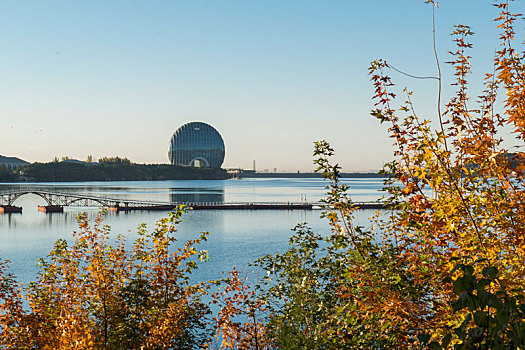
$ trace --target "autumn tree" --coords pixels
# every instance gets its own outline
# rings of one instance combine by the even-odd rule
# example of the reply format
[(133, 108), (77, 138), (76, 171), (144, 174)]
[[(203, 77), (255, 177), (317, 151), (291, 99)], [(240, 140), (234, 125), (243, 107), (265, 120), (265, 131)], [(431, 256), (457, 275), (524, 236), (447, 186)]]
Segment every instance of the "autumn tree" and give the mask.
[(235, 269), (229, 273), (229, 277), (216, 282), (218, 287), (212, 295), (213, 299), (212, 303), (219, 307), (218, 311), (214, 319), (215, 339), (221, 349), (234, 349), (238, 350), (255, 349), (261, 350), (266, 349), (273, 349), (272, 343), (267, 334), (266, 317), (266, 313), (268, 309), (265, 302), (259, 295), (255, 286), (247, 281), (247, 276), (243, 276), (240, 270)]
[[(348, 187), (339, 182), (339, 167), (330, 163), (334, 150), (324, 141), (317, 143), (314, 153), (318, 169), (329, 182), (325, 216), (333, 231), (326, 237), (317, 236), (304, 226), (299, 226), (287, 252), (263, 257), (256, 264), (266, 272), (259, 294), (268, 310), (265, 334), (275, 348), (318, 348), (361, 349), (365, 348), (508, 349), (525, 348), (524, 306), (525, 282), (523, 258), (525, 251), (525, 214), (524, 152), (512, 152), (504, 147), (501, 127), (513, 128), (514, 143), (521, 145), (525, 137), (525, 52), (515, 50), (514, 24), (521, 15), (511, 12), (512, 1), (496, 2), (500, 46), (494, 58), (494, 71), (484, 76), (485, 92), (475, 101), (470, 100), (468, 87), (470, 70), (469, 37), (473, 34), (468, 26), (458, 25), (452, 33), (457, 47), (448, 63), (454, 67), (456, 92), (441, 112), (441, 75), (437, 76), (439, 84), (436, 124), (416, 113), (410, 90), (404, 89), (404, 98), (399, 105), (392, 80), (387, 74), (390, 67), (385, 60), (377, 60), (371, 63), (370, 74), (375, 89), (372, 115), (388, 125), (389, 134), (394, 142), (394, 160), (385, 166), (386, 202), (392, 210), (391, 215), (374, 217), (375, 230), (354, 226), (354, 206), (348, 194)], [(496, 105), (499, 89), (504, 89), (503, 110), (499, 113)], [(436, 1), (425, 1), (436, 7)]]
[[(499, 317), (500, 327), (496, 333), (488, 333), (490, 317), (495, 317), (499, 303), (506, 303), (495, 296), (521, 299), (524, 294), (525, 280), (523, 261), (524, 246), (524, 153), (511, 151), (504, 147), (501, 127), (506, 126), (512, 128), (511, 143), (522, 145), (525, 134), (524, 110), (525, 84), (524, 52), (515, 48), (515, 21), (522, 15), (512, 12), (512, 0), (495, 3), (499, 13), (496, 19), (501, 41), (494, 58), (494, 72), (485, 74), (483, 94), (473, 102), (469, 95), (469, 76), (471, 71), (469, 51), (472, 45), (468, 40), (473, 33), (468, 26), (457, 25), (453, 33), (456, 48), (449, 63), (454, 67), (456, 92), (446, 105), (442, 114), (438, 108), (437, 125), (417, 114), (412, 101), (412, 92), (404, 90), (405, 99), (398, 106), (392, 80), (387, 74), (388, 64), (382, 59), (371, 63), (370, 73), (374, 86), (376, 107), (371, 113), (382, 122), (389, 125), (389, 133), (395, 144), (395, 160), (387, 165), (387, 173), (392, 174), (388, 187), (389, 199), (398, 209), (380, 226), (396, 243), (398, 265), (405, 265), (415, 285), (427, 288), (426, 296), (417, 305), (422, 314), (413, 320), (405, 318), (401, 334), (412, 336), (425, 333), (423, 344), (446, 347), (460, 343), (463, 334), (479, 333), (472, 345), (492, 349), (492, 338), (498, 335), (507, 348), (523, 347), (523, 343), (516, 344), (511, 341), (513, 323)], [(499, 112), (496, 104), (499, 88), (504, 91), (503, 110)], [(481, 283), (482, 287), (478, 289), (462, 285), (468, 275), (470, 283)], [(491, 295), (491, 302), (479, 300), (480, 295)], [(458, 299), (465, 303), (461, 307), (456, 304)], [(426, 1), (432, 5), (438, 5), (433, 1)]]
[[(182, 245), (177, 242), (175, 234), (183, 210), (179, 209), (157, 223), (156, 227), (150, 234), (144, 225), (140, 226), (137, 239), (131, 249), (127, 249), (124, 237), (119, 235), (112, 244), (109, 227), (104, 225), (101, 215), (92, 226), (84, 214), (79, 216), (79, 231), (74, 234), (74, 242), (70, 244), (64, 240), (58, 240), (47, 259), (40, 260), (41, 268), (38, 278), (23, 293), (5, 272), (5, 265), (0, 266), (2, 281), (0, 292), (0, 344), (1, 348), (33, 349), (191, 349), (204, 346), (209, 337), (207, 316), (210, 309), (199, 299), (204, 291), (203, 285), (189, 283), (190, 274), (197, 266), (197, 262), (207, 260), (207, 253), (194, 247), (206, 238), (206, 232)], [(23, 297), (28, 302), (29, 310), (23, 309)]]

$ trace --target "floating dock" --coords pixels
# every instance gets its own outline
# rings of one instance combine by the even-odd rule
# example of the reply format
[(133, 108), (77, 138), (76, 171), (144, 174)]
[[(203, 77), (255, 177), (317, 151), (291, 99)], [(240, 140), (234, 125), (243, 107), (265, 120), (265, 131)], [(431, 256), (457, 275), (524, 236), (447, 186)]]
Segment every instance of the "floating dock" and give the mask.
[(48, 206), (38, 206), (38, 211), (46, 213), (63, 213), (64, 209), (64, 207), (63, 206), (55, 205), (50, 205)]
[[(276, 203), (264, 204), (259, 203), (255, 204), (253, 203), (239, 204), (218, 203), (214, 204), (190, 204), (186, 205), (189, 210), (313, 210), (313, 204), (285, 204), (287, 203), (280, 204)], [(116, 212), (143, 211), (170, 211), (175, 209), (179, 205), (175, 204), (170, 205), (160, 205), (138, 206), (112, 206), (108, 207), (108, 210)]]
[(0, 212), (1, 214), (16, 213), (22, 213), (22, 207), (20, 207), (9, 205), (1, 205), (0, 208)]
[(241, 204), (232, 204), (225, 203), (221, 204), (212, 204), (208, 205), (204, 204), (188, 205), (189, 210), (313, 210), (313, 204), (281, 204), (275, 203), (263, 204), (259, 203), (255, 204), (251, 203)]
[(354, 210), (355, 209), (391, 209), (391, 206), (385, 203), (377, 202), (363, 202), (359, 203), (353, 203)]
[(110, 206), (106, 208), (110, 211), (119, 212), (140, 211), (169, 211), (173, 210), (178, 206), (176, 205), (150, 205), (146, 206)]
[[(185, 204), (189, 210), (303, 210), (324, 209), (321, 205), (309, 203), (211, 203), (207, 204)], [(163, 204), (161, 205), (108, 206), (107, 209), (114, 212), (149, 211), (172, 211), (180, 204)], [(391, 209), (387, 204), (375, 202), (367, 202), (363, 203), (354, 203), (353, 206), (355, 210), (366, 209)], [(64, 213), (64, 207), (59, 205), (52, 205), (50, 206), (38, 206), (38, 211), (45, 213)], [(22, 213), (22, 208), (9, 205), (0, 205), (0, 214), (15, 213)]]
[[(303, 210), (324, 209), (320, 204), (312, 203), (194, 203), (185, 204), (189, 210)], [(108, 210), (118, 212), (141, 211), (170, 211), (175, 209), (180, 204), (172, 204), (170, 205), (158, 205), (136, 206), (112, 206), (108, 207)], [(354, 209), (358, 210), (363, 209), (387, 209), (391, 208), (387, 204), (379, 202), (357, 202), (353, 204)]]

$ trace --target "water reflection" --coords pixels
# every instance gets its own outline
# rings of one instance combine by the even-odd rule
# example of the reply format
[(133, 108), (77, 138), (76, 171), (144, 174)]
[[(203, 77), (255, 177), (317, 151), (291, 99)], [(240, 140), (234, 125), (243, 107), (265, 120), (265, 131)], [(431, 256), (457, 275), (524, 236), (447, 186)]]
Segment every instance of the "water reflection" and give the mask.
[[(78, 208), (72, 211), (66, 210), (62, 213), (41, 213), (44, 218), (45, 222), (49, 227), (58, 225), (63, 226), (67, 225), (69, 223), (75, 223), (79, 214), (85, 211), (86, 208)], [(88, 217), (92, 218), (94, 213), (96, 209), (94, 208), (88, 211), (93, 215), (89, 215)]]
[(224, 202), (224, 189), (194, 188), (170, 188), (170, 201), (174, 203), (220, 203)]
[(8, 226), (10, 226), (16, 223), (15, 217), (14, 219), (13, 216), (19, 216), (23, 213), (7, 213), (2, 215), (6, 220), (5, 220)]
[[(286, 249), (292, 228), (299, 222), (307, 222), (315, 233), (326, 234), (331, 231), (326, 222), (319, 218), (320, 211), (190, 211), (183, 216), (183, 221), (178, 227), (177, 238), (181, 243), (193, 238), (201, 231), (210, 231), (209, 240), (200, 247), (209, 251), (210, 259), (194, 276), (200, 280), (221, 279), (221, 272), (231, 270), (233, 266), (244, 267), (258, 257)], [(167, 202), (296, 202), (306, 195), (308, 201), (317, 201), (324, 196), (326, 183), (321, 179), (244, 179), (238, 180), (153, 181), (78, 183), (46, 183), (0, 184), (0, 191), (30, 188), (62, 193), (86, 194), (99, 197)], [(66, 207), (63, 213), (43, 213), (38, 211), (38, 205), (45, 205), (45, 200), (35, 195), (25, 195), (16, 200), (16, 205), (23, 207), (23, 214), (10, 214), (0, 215), (0, 258), (12, 260), (11, 270), (23, 283), (34, 279), (38, 268), (36, 264), (37, 259), (48, 254), (57, 239), (72, 241), (73, 231), (78, 231), (76, 216), (85, 211), (89, 220), (95, 220), (100, 208)], [(166, 216), (166, 212), (148, 211), (121, 212), (108, 212), (103, 223), (111, 226), (111, 238), (123, 233), (130, 243), (137, 237), (136, 228), (142, 223), (146, 223), (151, 231), (156, 221)], [(383, 186), (381, 179), (343, 179), (350, 186), (354, 200), (376, 200), (381, 194), (376, 191)], [(362, 211), (358, 213), (357, 223), (364, 226), (373, 212)]]

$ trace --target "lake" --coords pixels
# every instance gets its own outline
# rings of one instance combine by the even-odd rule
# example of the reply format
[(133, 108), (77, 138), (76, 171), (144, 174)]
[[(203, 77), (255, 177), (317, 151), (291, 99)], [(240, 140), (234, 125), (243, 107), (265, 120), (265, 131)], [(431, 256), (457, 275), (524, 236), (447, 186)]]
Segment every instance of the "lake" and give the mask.
[[(325, 219), (320, 218), (321, 210), (255, 210), (195, 210), (185, 214), (178, 233), (180, 242), (192, 238), (202, 231), (210, 232), (209, 240), (200, 247), (209, 251), (210, 260), (201, 265), (194, 278), (205, 280), (220, 278), (223, 271), (229, 271), (235, 266), (242, 269), (255, 259), (268, 254), (286, 250), (292, 228), (298, 223), (305, 222), (317, 233), (328, 234), (331, 230)], [(201, 202), (315, 202), (324, 197), (326, 183), (323, 179), (305, 178), (259, 179), (253, 178), (237, 180), (214, 180), (106, 182), (48, 183), (32, 183), (0, 184), (0, 191), (19, 189), (35, 189), (120, 199), (172, 202), (188, 201)], [(24, 195), (15, 201), (14, 205), (23, 207), (23, 214), (0, 214), (0, 258), (11, 260), (11, 270), (20, 282), (28, 282), (34, 279), (38, 270), (37, 259), (47, 256), (55, 241), (61, 238), (70, 240), (77, 225), (76, 216), (84, 211), (93, 220), (99, 212), (99, 208), (66, 207), (63, 213), (42, 213), (37, 211), (37, 205), (45, 205), (44, 200), (36, 195)], [(123, 213), (107, 212), (104, 223), (110, 225), (113, 234), (123, 233), (131, 243), (136, 237), (136, 229), (140, 223), (146, 223), (151, 229), (157, 220), (165, 216), (166, 212), (144, 211)], [(341, 181), (351, 187), (350, 192), (354, 201), (372, 201), (381, 198), (382, 179), (373, 178), (345, 179)], [(358, 212), (358, 222), (363, 225), (375, 211), (365, 210)]]

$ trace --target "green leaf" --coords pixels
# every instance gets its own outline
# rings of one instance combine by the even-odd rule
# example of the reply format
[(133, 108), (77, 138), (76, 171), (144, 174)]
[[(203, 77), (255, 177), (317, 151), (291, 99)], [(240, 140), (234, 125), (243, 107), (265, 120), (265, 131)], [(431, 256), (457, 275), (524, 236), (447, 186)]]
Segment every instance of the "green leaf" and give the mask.
[(447, 334), (443, 337), (442, 342), (442, 347), (446, 349), (450, 343), (452, 339), (452, 335), (451, 334)]
[(419, 334), (417, 337), (420, 342), (425, 345), (430, 341), (431, 337), (430, 335), (426, 333), (421, 333), (423, 334)]
[(492, 266), (488, 266), (488, 267), (483, 268), (482, 272), (483, 276), (489, 278), (493, 280), (497, 277), (498, 272), (497, 268)]
[(483, 327), (488, 327), (487, 316), (486, 312), (480, 311), (482, 310), (476, 310), (474, 314), (474, 321), (478, 326)]

